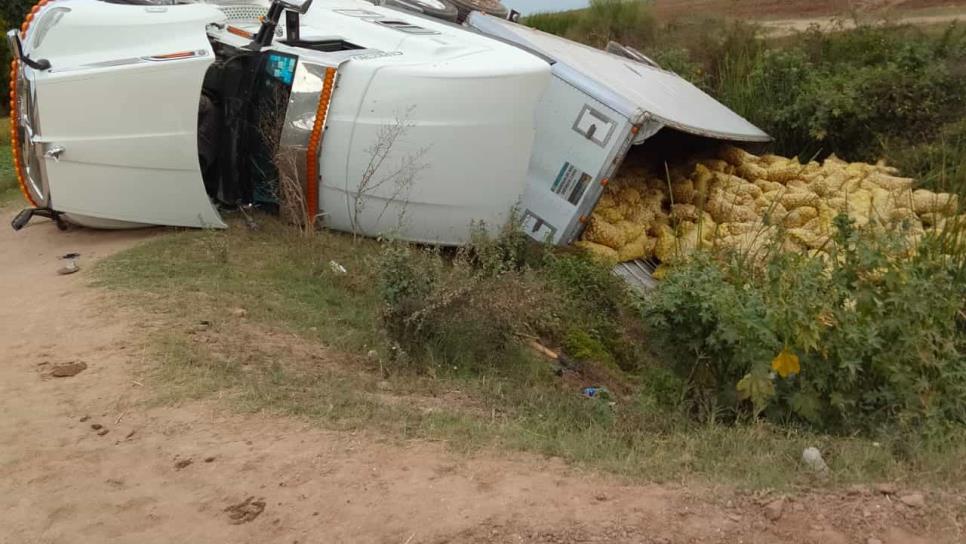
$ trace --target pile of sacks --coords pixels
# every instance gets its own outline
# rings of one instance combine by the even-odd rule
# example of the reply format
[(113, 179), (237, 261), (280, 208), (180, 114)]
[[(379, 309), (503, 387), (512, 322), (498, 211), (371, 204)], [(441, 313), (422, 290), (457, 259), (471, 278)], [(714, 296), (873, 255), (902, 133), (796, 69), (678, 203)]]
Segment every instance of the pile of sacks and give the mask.
[(906, 235), (915, 241), (929, 229), (942, 229), (948, 221), (966, 222), (966, 215), (958, 215), (957, 195), (914, 189), (914, 179), (899, 177), (897, 170), (884, 164), (848, 163), (832, 155), (821, 164), (814, 161), (802, 165), (797, 159), (770, 155), (757, 156), (727, 145), (715, 157), (696, 160), (658, 172), (632, 166), (608, 184), (577, 245), (607, 264), (654, 257), (663, 263), (673, 263), (698, 248), (718, 248), (751, 251), (776, 239), (773, 235), (781, 229), (784, 251), (822, 251), (834, 229), (833, 220), (839, 213), (847, 213), (858, 226), (872, 225), (888, 228), (904, 225)]

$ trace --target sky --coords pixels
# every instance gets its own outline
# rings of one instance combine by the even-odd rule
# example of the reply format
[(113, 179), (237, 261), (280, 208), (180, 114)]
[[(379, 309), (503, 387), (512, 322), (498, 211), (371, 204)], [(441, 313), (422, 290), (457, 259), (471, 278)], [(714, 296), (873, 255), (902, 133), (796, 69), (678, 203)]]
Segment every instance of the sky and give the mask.
[(530, 13), (541, 12), (558, 11), (586, 7), (590, 0), (502, 0), (502, 3), (509, 8), (514, 9), (525, 15)]

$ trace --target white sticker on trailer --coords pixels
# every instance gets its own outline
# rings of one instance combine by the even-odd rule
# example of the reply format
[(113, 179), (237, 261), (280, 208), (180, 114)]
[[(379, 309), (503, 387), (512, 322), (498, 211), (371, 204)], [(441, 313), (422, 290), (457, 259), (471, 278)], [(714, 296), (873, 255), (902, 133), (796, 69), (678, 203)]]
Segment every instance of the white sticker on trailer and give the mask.
[(573, 126), (573, 130), (581, 134), (601, 147), (605, 147), (616, 127), (616, 123), (604, 114), (588, 105), (584, 105)]
[(569, 162), (565, 162), (561, 168), (551, 188), (553, 192), (567, 200), (570, 204), (577, 205), (580, 201), (592, 179), (591, 175), (578, 169)]

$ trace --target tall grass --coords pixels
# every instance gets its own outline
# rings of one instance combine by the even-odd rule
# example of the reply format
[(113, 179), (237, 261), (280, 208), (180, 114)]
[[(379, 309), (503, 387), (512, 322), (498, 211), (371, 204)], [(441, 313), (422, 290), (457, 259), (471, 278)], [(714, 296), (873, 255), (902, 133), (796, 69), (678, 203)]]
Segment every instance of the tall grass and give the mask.
[(533, 14), (525, 19), (525, 23), (541, 30), (598, 47), (604, 47), (611, 39), (627, 45), (639, 47), (651, 42), (656, 35), (657, 23), (649, 7), (649, 3), (639, 0), (591, 0), (590, 7), (585, 9), (554, 13)]

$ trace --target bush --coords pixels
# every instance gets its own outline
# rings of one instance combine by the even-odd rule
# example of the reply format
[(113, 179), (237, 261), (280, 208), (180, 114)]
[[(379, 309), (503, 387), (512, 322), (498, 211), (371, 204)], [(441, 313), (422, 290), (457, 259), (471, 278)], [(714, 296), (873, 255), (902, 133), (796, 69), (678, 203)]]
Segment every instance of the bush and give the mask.
[(496, 238), (487, 237), (481, 227), (476, 231), (469, 246), (450, 255), (396, 243), (386, 244), (377, 264), (380, 297), (383, 302), (383, 326), (391, 341), (409, 355), (402, 360), (418, 365), (437, 360), (456, 367), (491, 368), (514, 360), (513, 352), (521, 343), (518, 339), (536, 337), (549, 346), (558, 346), (573, 359), (630, 369), (639, 368), (641, 358), (640, 341), (634, 334), (641, 328), (625, 286), (609, 269), (590, 260), (585, 256), (538, 245), (509, 223)]
[(518, 335), (532, 336), (536, 330), (555, 328), (546, 324), (553, 316), (553, 301), (529, 273), (504, 267), (494, 274), (497, 264), (480, 259), (479, 255), (463, 252), (448, 260), (439, 251), (423, 250), (404, 244), (390, 243), (385, 246), (377, 264), (380, 297), (383, 302), (382, 322), (397, 355), (396, 363), (425, 368), (435, 363), (476, 370), (498, 367), (516, 359), (514, 352), (519, 345)]
[(717, 260), (706, 254), (672, 271), (665, 282), (639, 303), (642, 316), (674, 372), (687, 383), (690, 408), (702, 417), (759, 415), (779, 421), (798, 420), (822, 430), (839, 432), (864, 431), (897, 424), (909, 428), (966, 422), (966, 268), (963, 255), (944, 255), (942, 235), (928, 236), (914, 252), (898, 233), (881, 236), (856, 228), (843, 216), (837, 219), (838, 231), (829, 259), (773, 251), (761, 266), (752, 267), (740, 254)]
[(852, 31), (833, 36), (813, 30), (799, 46), (764, 52), (751, 67), (746, 78), (740, 81), (721, 81), (720, 95), (724, 101), (774, 136), (778, 153), (809, 158), (815, 154), (825, 155), (834, 152), (850, 160), (874, 161), (882, 156), (884, 140), (892, 138), (910, 142), (926, 141), (934, 135), (935, 127), (960, 118), (965, 111), (960, 98), (966, 90), (966, 83), (950, 67), (947, 48), (921, 36), (908, 36), (900, 29), (861, 27)]
[[(18, 28), (27, 13), (35, 2), (31, 0), (5, 0), (2, 6), (0, 4), (0, 29), (5, 34), (8, 29), (14, 28)], [(11, 59), (9, 50), (4, 43), (0, 48), (0, 84), (0, 89), (4, 89), (4, 97), (9, 85), (9, 67)], [(0, 101), (0, 113), (7, 113), (9, 110), (9, 103), (7, 99)]]

